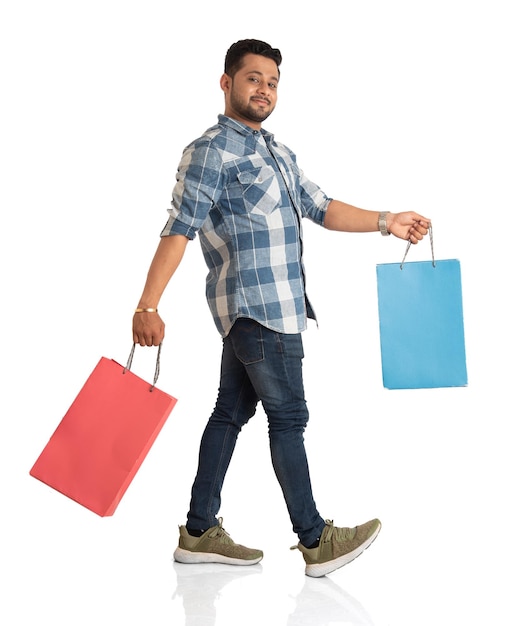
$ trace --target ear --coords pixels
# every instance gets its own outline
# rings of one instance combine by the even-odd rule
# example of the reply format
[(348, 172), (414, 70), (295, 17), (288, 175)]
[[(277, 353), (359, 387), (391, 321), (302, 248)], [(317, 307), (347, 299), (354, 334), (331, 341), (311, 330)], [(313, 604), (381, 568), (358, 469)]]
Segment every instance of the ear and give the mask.
[(223, 92), (226, 94), (229, 92), (231, 85), (232, 80), (230, 76), (225, 73), (221, 76), (220, 82), (220, 86)]

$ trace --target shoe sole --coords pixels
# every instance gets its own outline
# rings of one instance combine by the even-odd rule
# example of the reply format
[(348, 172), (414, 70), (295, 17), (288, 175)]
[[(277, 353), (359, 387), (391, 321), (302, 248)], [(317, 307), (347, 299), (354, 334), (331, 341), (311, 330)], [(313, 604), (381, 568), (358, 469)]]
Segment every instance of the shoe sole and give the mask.
[(263, 556), (258, 557), (254, 559), (239, 559), (219, 554), (214, 553), (192, 552), (178, 547), (174, 553), (174, 560), (180, 563), (187, 564), (214, 563), (219, 563), (232, 565), (245, 566), (254, 565), (262, 560)]
[(381, 523), (379, 525), (372, 535), (363, 543), (351, 552), (330, 561), (324, 563), (312, 564), (306, 565), (306, 575), (312, 577), (322, 577), (338, 569), (351, 562), (366, 550), (377, 537), (381, 528)]

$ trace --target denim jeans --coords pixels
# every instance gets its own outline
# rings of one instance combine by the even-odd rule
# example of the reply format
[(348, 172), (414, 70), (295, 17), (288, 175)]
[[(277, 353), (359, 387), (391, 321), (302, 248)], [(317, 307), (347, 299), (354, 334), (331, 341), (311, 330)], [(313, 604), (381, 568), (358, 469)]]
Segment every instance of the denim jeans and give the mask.
[(249, 318), (239, 318), (224, 341), (219, 392), (215, 407), (202, 436), (197, 474), (192, 489), (191, 503), (187, 519), (187, 529), (207, 529), (217, 524), (216, 516), (220, 508), (222, 485), (241, 429), (255, 413), (258, 402), (261, 402), (267, 417), (272, 464), (283, 493), (294, 531), (304, 545), (309, 545), (319, 537), (325, 524), (316, 507), (313, 497), (303, 435), (309, 417), (304, 394), (302, 374), (303, 347), (301, 334), (283, 334), (267, 329)]

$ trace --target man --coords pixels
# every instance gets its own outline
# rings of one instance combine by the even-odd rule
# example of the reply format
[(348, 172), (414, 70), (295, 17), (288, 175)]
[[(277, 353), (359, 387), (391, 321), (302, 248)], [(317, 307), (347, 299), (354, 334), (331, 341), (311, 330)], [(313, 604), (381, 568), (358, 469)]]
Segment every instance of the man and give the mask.
[(306, 294), (302, 261), (302, 218), (308, 218), (329, 230), (357, 232), (380, 231), (416, 243), (428, 232), (429, 220), (416, 213), (382, 213), (364, 210), (327, 197), (298, 167), (295, 155), (260, 126), (276, 106), (282, 54), (263, 41), (245, 39), (232, 45), (225, 56), (225, 71), (219, 82), (225, 97), (225, 112), (213, 126), (185, 149), (177, 173), (169, 218), (148, 273), (147, 280), (133, 320), (133, 340), (143, 346), (159, 345), (164, 335), (164, 324), (156, 310), (163, 291), (181, 261), (188, 241), (198, 234), (208, 269), (206, 288), (208, 302), (223, 344), (220, 384), (216, 405), (204, 431), (186, 525), (180, 527), (179, 543), (173, 558), (182, 563), (219, 562), (249, 566), (262, 560), (263, 552), (235, 544), (223, 528), (219, 513), (223, 481), (241, 428), (253, 416), (260, 400), (267, 416), (272, 461), (306, 565), (306, 574), (317, 577), (330, 573), (357, 557), (376, 537), (382, 524), (376, 519), (354, 528), (338, 528), (319, 514), (313, 497), (303, 437), (308, 418), (302, 379), (302, 332), (314, 314)]

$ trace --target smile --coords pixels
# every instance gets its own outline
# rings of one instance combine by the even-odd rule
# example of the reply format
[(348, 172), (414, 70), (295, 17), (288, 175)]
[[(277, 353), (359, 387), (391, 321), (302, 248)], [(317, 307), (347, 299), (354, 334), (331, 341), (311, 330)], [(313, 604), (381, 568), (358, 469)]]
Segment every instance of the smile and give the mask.
[(257, 103), (263, 104), (270, 105), (270, 101), (267, 99), (259, 97), (252, 97), (251, 100), (256, 102)]

